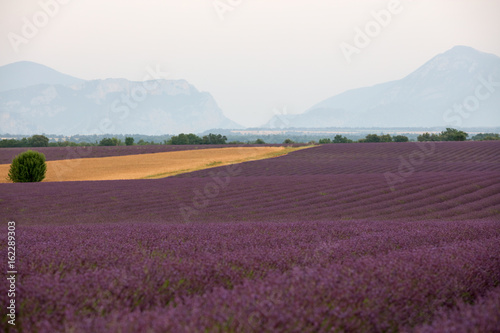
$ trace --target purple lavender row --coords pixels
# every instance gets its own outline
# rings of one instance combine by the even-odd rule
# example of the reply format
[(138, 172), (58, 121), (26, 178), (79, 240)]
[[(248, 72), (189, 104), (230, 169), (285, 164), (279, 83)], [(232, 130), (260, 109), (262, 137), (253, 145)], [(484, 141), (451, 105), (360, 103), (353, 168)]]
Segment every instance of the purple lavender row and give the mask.
[[(295, 223), (207, 224), (201, 225), (118, 224), (22, 227), (19, 232), (19, 251), (23, 253), (18, 266), (24, 275), (18, 286), (22, 310), (19, 322), (31, 332), (35, 326), (43, 333), (49, 313), (52, 329), (59, 329), (70, 323), (79, 327), (86, 317), (107, 317), (120, 309), (124, 314), (138, 311), (153, 312), (176, 306), (183, 307), (197, 297), (218, 297), (212, 292), (220, 287), (227, 291), (249, 285), (274, 286), (273, 279), (289, 279), (291, 272), (301, 267), (327, 272), (346, 269), (357, 264), (358, 260), (378, 261), (395, 253), (410, 255), (415, 252), (446, 254), (447, 249), (462, 249), (473, 243), (488, 244), (500, 236), (500, 225), (496, 222), (469, 221), (465, 222), (361, 222), (352, 221), (324, 223), (311, 222)], [(480, 285), (486, 288), (493, 278), (489, 274)], [(438, 284), (449, 278), (443, 274), (443, 281), (431, 274)], [(348, 293), (343, 296), (346, 300), (356, 295)], [(482, 263), (480, 268), (487, 271), (491, 268)], [(301, 281), (294, 288), (302, 288)], [(416, 289), (412, 295), (418, 295), (420, 291)], [(456, 300), (458, 296), (452, 294), (451, 299)], [(495, 250), (487, 256), (495, 256)], [(6, 295), (0, 295), (1, 302)], [(420, 273), (425, 277), (428, 272)]]
[[(408, 172), (412, 170), (416, 173), (441, 172), (472, 172), (491, 171), (500, 172), (500, 142), (490, 141), (482, 142), (436, 142), (430, 147), (422, 146), (417, 143), (413, 143), (339, 144), (330, 144), (294, 152), (283, 157), (244, 163), (244, 171), (238, 176), (275, 176), (308, 175), (357, 174), (381, 174), (388, 172), (397, 174), (399, 171)], [(178, 177), (209, 177), (209, 173), (214, 170), (203, 170), (195, 172), (176, 176)]]
[[(415, 326), (432, 321), (440, 310), (466, 300), (470, 302), (477, 296), (494, 287), (496, 279), (500, 273), (499, 237), (487, 241), (459, 242), (443, 247), (391, 252), (384, 256), (369, 257), (351, 261), (347, 260), (340, 265), (334, 264), (324, 267), (296, 268), (284, 274), (272, 275), (263, 280), (236, 287), (232, 290), (216, 289), (210, 294), (191, 298), (182, 305), (167, 311), (160, 310), (152, 311), (154, 328), (185, 332), (196, 331), (245, 330), (263, 332), (329, 332), (333, 330), (353, 332), (371, 332), (411, 330)], [(94, 327), (98, 329), (108, 323), (98, 317)], [(130, 321), (126, 316), (121, 323), (142, 325), (147, 323)]]
[[(308, 223), (285, 225), (241, 225), (235, 227), (187, 228), (171, 226), (162, 232), (163, 226), (148, 226), (135, 235), (133, 225), (112, 232), (110, 226), (69, 228), (73, 233), (59, 235), (60, 254), (50, 258), (53, 244), (25, 248), (26, 253), (32, 253), (20, 267), (27, 272), (20, 287), (24, 312), (19, 315), (24, 329), (41, 331), (60, 330), (62, 326), (79, 331), (139, 331), (148, 329), (177, 332), (186, 331), (250, 330), (257, 331), (327, 331), (331, 329), (375, 331), (396, 330), (432, 322), (436, 313), (464, 300), (471, 301), (493, 287), (500, 273), (499, 224), (472, 221), (468, 223), (423, 222), (409, 225), (385, 223), (354, 223), (347, 226), (343, 223), (314, 225), (312, 233)], [(92, 229), (99, 237), (91, 238)], [(54, 234), (54, 230), (46, 228), (45, 232)], [(39, 233), (39, 240), (48, 238)], [(325, 237), (322, 244), (317, 237)], [(91, 244), (102, 244), (93, 249)], [(44, 228), (31, 228), (40, 232)], [(61, 254), (67, 257), (59, 261)]]
[(195, 207), (197, 193), (203, 193), (205, 185), (216, 182), (211, 178), (172, 178), (157, 180), (7, 184), (0, 185), (0, 216), (17, 221), (21, 224), (53, 224), (111, 222), (148, 222), (177, 223), (186, 222), (181, 211), (182, 206), (196, 209), (189, 217), (188, 222), (199, 223), (233, 221), (285, 221), (351, 219), (405, 220), (447, 219), (462, 220), (483, 218), (498, 219), (500, 215), (500, 172), (464, 172), (447, 174), (422, 173), (413, 175), (398, 186), (396, 191), (391, 191), (383, 175), (308, 175), (293, 177), (231, 177), (227, 186), (219, 189), (217, 196), (208, 199), (202, 210)]

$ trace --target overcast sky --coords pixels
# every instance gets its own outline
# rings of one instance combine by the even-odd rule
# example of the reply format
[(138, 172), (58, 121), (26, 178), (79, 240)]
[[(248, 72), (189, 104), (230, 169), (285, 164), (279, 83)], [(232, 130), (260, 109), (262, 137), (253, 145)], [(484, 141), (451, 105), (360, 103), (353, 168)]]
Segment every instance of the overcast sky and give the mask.
[[(484, 52), (500, 55), (500, 0), (444, 0), (402, 1), (302, 0), (5, 0), (0, 1), (0, 65), (25, 60), (41, 63), (64, 73), (85, 79), (99, 79), (113, 77), (141, 80), (147, 75), (147, 66), (168, 72), (167, 79), (186, 79), (198, 89), (212, 94), (227, 117), (245, 126), (260, 126), (276, 113), (301, 113), (316, 103), (346, 90), (402, 78), (436, 55), (458, 45), (467, 45)], [(368, 41), (357, 35), (356, 28), (369, 32)], [(25, 27), (37, 23), (37, 32)], [(373, 12), (379, 13), (378, 24)], [(50, 15), (44, 14), (43, 6)]]

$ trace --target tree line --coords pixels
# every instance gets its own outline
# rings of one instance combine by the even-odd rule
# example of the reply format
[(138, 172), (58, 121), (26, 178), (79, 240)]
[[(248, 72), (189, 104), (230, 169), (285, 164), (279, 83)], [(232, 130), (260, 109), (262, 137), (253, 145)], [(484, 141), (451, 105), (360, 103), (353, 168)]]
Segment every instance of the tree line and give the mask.
[(49, 139), (43, 135), (34, 135), (31, 137), (27, 138), (23, 138), (19, 140), (13, 139), (4, 139), (0, 141), (0, 147), (45, 147), (49, 146)]
[[(129, 136), (125, 137), (124, 141), (116, 137), (105, 137), (95, 143), (66, 141), (49, 142), (49, 138), (43, 135), (34, 135), (28, 138), (16, 139), (4, 139), (0, 141), (0, 148), (13, 147), (55, 147), (78, 146), (94, 146), (149, 145), (159, 144), (174, 145), (200, 145), (211, 144), (215, 145), (232, 144), (267, 144), (264, 140), (259, 138), (255, 140), (245, 142), (239, 141), (235, 141), (227, 142), (227, 137), (220, 134), (209, 134), (201, 137), (192, 133), (187, 134), (181, 133), (181, 134), (172, 136), (168, 140), (164, 139), (162, 143), (141, 139), (136, 143), (134, 138)], [(353, 140), (341, 135), (336, 135), (332, 138), (320, 138), (318, 144), (343, 143), (351, 143), (356, 142), (365, 143), (388, 142), (409, 142), (409, 137), (402, 135), (391, 136), (390, 134), (369, 134), (358, 140)], [(452, 128), (448, 128), (440, 133), (425, 133), (418, 135), (417, 139), (419, 142), (428, 141), (463, 141), (468, 140), (469, 133)], [(500, 140), (500, 135), (496, 133), (480, 133), (471, 137), (471, 141)], [(286, 144), (294, 144), (296, 142), (288, 138), (281, 143)], [(307, 143), (316, 144), (315, 140)]]
[[(388, 134), (376, 135), (378, 134), (368, 134), (365, 138), (355, 141), (348, 139), (344, 136), (336, 135), (333, 140), (328, 138), (318, 140), (320, 144), (335, 143), (341, 143), (364, 142), (368, 143), (379, 142), (408, 142), (409, 140), (408, 136), (400, 135), (392, 136)], [(463, 131), (451, 128), (448, 128), (440, 133), (429, 133), (427, 132), (422, 134), (417, 137), (417, 141), (421, 142), (428, 141), (466, 141), (469, 134)], [(500, 135), (495, 133), (480, 133), (472, 136), (471, 140), (475, 141), (500, 140)]]

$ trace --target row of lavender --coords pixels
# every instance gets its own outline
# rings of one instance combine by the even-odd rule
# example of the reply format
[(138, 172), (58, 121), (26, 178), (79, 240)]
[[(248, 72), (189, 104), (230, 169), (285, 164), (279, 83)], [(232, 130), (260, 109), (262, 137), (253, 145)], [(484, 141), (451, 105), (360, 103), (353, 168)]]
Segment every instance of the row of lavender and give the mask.
[[(421, 222), (361, 221), (338, 222), (238, 223), (183, 225), (142, 224), (136, 223), (53, 226), (26, 226), (18, 230), (19, 263), (18, 302), (20, 311), (16, 329), (25, 332), (160, 332), (219, 332), (234, 331), (275, 332), (380, 331), (440, 331), (443, 326), (463, 326), (449, 320), (480, 311), (482, 319), (474, 323), (475, 331), (483, 331), (500, 324), (497, 307), (500, 283), (500, 222), (475, 220), (458, 222), (432, 221)], [(6, 232), (2, 230), (0, 245), (3, 255), (6, 248)], [(2, 330), (16, 332), (11, 326), (2, 321)], [(0, 304), (6, 304), (6, 293), (0, 293)]]
[(16, 184), (2, 184), (0, 216), (24, 224), (54, 224), (137, 221), (144, 222), (177, 223), (196, 223), (242, 221), (348, 220), (353, 219), (406, 220), (447, 219), (460, 220), (486, 218), (500, 219), (500, 173), (490, 172), (463, 172), (459, 173), (420, 173), (412, 175), (392, 191), (382, 174), (348, 175), (312, 175), (296, 176), (246, 177), (241, 176), (213, 178), (173, 178), (158, 180), (79, 182)]
[[(491, 171), (500, 172), (500, 141), (485, 141), (483, 142), (425, 142), (419, 143), (409, 142), (405, 143), (347, 144), (331, 144), (298, 151), (283, 158), (263, 160), (256, 163), (246, 163), (242, 176), (282, 176), (324, 174), (322, 175), (339, 174), (383, 174), (387, 172), (395, 174), (410, 174), (420, 172), (446, 172)], [(204, 170), (177, 176), (178, 177), (208, 177), (210, 170)]]

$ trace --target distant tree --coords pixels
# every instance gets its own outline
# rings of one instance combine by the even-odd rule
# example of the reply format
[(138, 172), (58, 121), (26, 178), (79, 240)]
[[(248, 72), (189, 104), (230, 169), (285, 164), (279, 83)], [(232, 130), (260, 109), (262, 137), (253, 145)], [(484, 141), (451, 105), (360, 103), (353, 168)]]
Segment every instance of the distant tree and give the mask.
[(227, 137), (220, 134), (218, 134), (217, 137), (217, 144), (226, 144), (227, 138)]
[(192, 133), (188, 134), (180, 133), (179, 135), (175, 136), (173, 136), (170, 140), (171, 144), (176, 145), (185, 145), (202, 144), (203, 140), (199, 137), (196, 135)]
[(121, 141), (114, 137), (112, 138), (103, 138), (99, 143), (100, 146), (116, 146), (120, 145)]
[(188, 134), (187, 133), (188, 140), (188, 144), (193, 145), (202, 144), (202, 138), (192, 133)]
[(132, 137), (126, 137), (125, 140), (125, 144), (128, 146), (130, 146), (134, 144), (134, 138)]
[(427, 132), (417, 136), (417, 141), (421, 142), (428, 141), (441, 141), (439, 135), (433, 134), (435, 133), (431, 134)]
[(296, 143), (292, 140), (288, 138), (284, 140), (283, 143), (284, 144), (292, 144)]
[(368, 142), (373, 143), (379, 142), (381, 141), (380, 137), (376, 134), (369, 134), (365, 137), (364, 142)]
[(265, 141), (259, 138), (260, 139), (258, 139), (253, 143), (256, 144), (265, 144)]
[(474, 135), (471, 139), (474, 141), (479, 141), (496, 140), (500, 140), (500, 135), (497, 133), (481, 133)]
[(226, 136), (222, 136), (221, 134), (214, 134), (210, 133), (209, 135), (203, 137), (201, 141), (202, 144), (226, 144), (227, 138)]
[(335, 136), (333, 140), (333, 143), (350, 143), (353, 141), (344, 136), (342, 136), (339, 134)]
[(468, 133), (451, 128), (446, 128), (446, 131), (442, 131), (440, 135), (441, 140), (444, 141), (464, 141), (468, 138)]
[(42, 135), (35, 135), (29, 138), (25, 138), (25, 137), (20, 140), (12, 139), (4, 139), (0, 141), (0, 147), (48, 147), (49, 145), (49, 139), (46, 137)]
[(446, 131), (443, 131), (439, 134), (431, 134), (427, 133), (427, 132), (422, 134), (417, 137), (417, 140), (421, 142), (424, 141), (464, 141), (467, 139), (468, 135), (466, 132), (451, 128), (446, 128)]
[(11, 147), (18, 147), (19, 145), (19, 141), (14, 139), (4, 139), (0, 141), (0, 147), (4, 148)]
[(187, 145), (189, 142), (187, 135), (183, 133), (178, 134), (180, 135), (174, 136), (171, 139), (172, 144), (177, 145)]
[(27, 138), (23, 138), (18, 142), (20, 143), (19, 146), (22, 147), (31, 147), (32, 145), (31, 141), (29, 141), (31, 140)]
[(490, 135), (486, 135), (483, 139), (483, 141), (500, 140), (500, 138), (499, 134), (488, 134)]
[(31, 147), (48, 147), (49, 143), (49, 139), (46, 136), (42, 135), (33, 135), (28, 141)]
[(396, 142), (408, 142), (409, 140), (410, 139), (406, 136), (402, 135), (397, 135), (393, 137), (393, 141)]
[(102, 146), (112, 146), (114, 145), (113, 142), (111, 138), (104, 138), (100, 140), (99, 145)]
[(328, 144), (332, 143), (332, 140), (329, 138), (322, 138), (324, 139), (319, 139), (319, 144)]
[(380, 142), (392, 142), (393, 140), (391, 136), (392, 135), (387, 134), (379, 136), (380, 140)]
[(177, 136), (177, 143), (174, 143), (176, 140), (175, 139), (175, 135), (172, 139), (172, 143), (180, 145), (188, 145), (189, 143), (189, 138), (187, 134), (181, 133)]
[(41, 153), (34, 151), (29, 150), (16, 156), (13, 160), (9, 170), (8, 177), (11, 181), (16, 182), (38, 182), (42, 181), (45, 177), (47, 166), (45, 160), (45, 155)]

